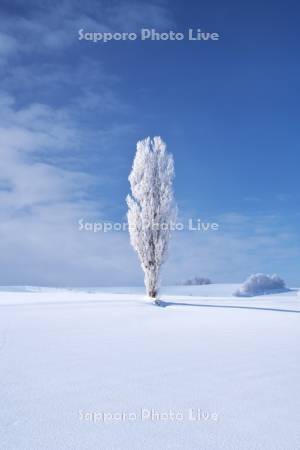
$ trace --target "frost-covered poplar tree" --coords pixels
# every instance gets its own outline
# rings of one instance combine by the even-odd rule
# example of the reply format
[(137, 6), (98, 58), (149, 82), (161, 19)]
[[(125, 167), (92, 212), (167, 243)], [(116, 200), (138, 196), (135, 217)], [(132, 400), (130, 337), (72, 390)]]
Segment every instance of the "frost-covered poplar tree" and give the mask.
[(157, 297), (158, 293), (160, 269), (166, 258), (171, 230), (171, 226), (176, 218), (176, 209), (174, 204), (172, 184), (174, 176), (174, 165), (172, 155), (167, 153), (165, 144), (160, 137), (149, 138), (149, 137), (137, 143), (137, 150), (129, 178), (132, 194), (127, 196), (128, 212), (128, 221), (131, 244), (138, 254), (145, 277), (144, 278), (147, 294), (153, 298)]

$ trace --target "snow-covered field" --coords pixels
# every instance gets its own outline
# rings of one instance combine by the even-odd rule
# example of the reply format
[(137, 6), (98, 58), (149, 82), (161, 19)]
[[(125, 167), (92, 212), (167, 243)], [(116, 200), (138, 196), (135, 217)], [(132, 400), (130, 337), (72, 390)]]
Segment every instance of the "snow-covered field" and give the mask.
[(170, 449), (205, 450), (298, 450), (300, 446), (300, 397), (299, 388), (300, 298), (295, 290), (282, 294), (248, 298), (232, 297), (238, 285), (209, 285), (164, 288), (162, 295), (162, 307), (152, 305), (144, 296), (142, 288), (60, 289), (2, 287), (0, 294), (0, 401), (0, 448), (4, 450), (141, 450), (145, 449), (166, 450)]

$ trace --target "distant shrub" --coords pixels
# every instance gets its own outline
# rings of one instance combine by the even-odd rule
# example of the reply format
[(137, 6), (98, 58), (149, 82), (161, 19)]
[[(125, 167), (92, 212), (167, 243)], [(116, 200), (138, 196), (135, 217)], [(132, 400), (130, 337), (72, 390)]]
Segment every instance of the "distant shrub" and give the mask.
[(201, 277), (194, 277), (193, 279), (189, 279), (184, 282), (183, 284), (187, 286), (198, 285), (206, 285), (211, 284), (211, 280), (209, 278)]
[(277, 275), (269, 275), (258, 273), (259, 274), (254, 274), (248, 277), (241, 287), (235, 294), (237, 296), (249, 296), (266, 294), (271, 293), (278, 292), (286, 290), (286, 286), (284, 280)]

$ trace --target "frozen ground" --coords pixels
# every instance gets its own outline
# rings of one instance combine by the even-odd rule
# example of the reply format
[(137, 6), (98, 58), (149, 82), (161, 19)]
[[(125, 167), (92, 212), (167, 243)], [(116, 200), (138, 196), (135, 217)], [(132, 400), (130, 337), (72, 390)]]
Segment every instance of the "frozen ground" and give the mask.
[[(300, 391), (299, 386), (300, 300), (296, 290), (283, 294), (249, 298), (234, 298), (231, 294), (238, 289), (236, 284), (164, 288), (162, 308), (147, 302), (140, 288), (111, 288), (71, 290), (3, 287), (0, 293), (0, 448), (4, 450), (151, 450), (185, 449), (190, 450), (300, 450)], [(198, 409), (200, 418), (193, 421)], [(115, 414), (123, 414), (122, 420)]]

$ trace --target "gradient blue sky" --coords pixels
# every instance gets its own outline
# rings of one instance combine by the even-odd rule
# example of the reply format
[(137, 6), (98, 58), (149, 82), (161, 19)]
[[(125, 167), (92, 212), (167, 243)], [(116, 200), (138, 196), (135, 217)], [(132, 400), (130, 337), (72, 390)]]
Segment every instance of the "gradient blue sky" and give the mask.
[[(192, 276), (208, 276), (217, 282), (241, 281), (253, 271), (277, 272), (294, 285), (300, 284), (299, 142), (299, 30), (300, 8), (296, 1), (279, 2), (195, 1), (59, 1), (1, 1), (0, 26), (0, 156), (0, 246), (1, 284), (98, 285), (141, 284), (142, 276), (136, 257), (130, 247), (127, 233), (94, 234), (78, 232), (78, 220), (95, 221), (120, 221), (126, 218), (125, 198), (129, 189), (127, 177), (130, 170), (137, 140), (149, 135), (161, 135), (174, 155), (176, 171), (175, 191), (181, 218), (193, 217), (220, 223), (220, 232), (208, 233), (177, 233), (170, 248), (170, 258), (164, 270), (164, 283), (173, 283)], [(139, 31), (141, 27), (186, 32), (189, 27), (219, 33), (221, 37), (217, 42), (159, 42), (147, 41), (95, 43), (78, 40), (78, 30), (83, 27), (87, 31)]]

